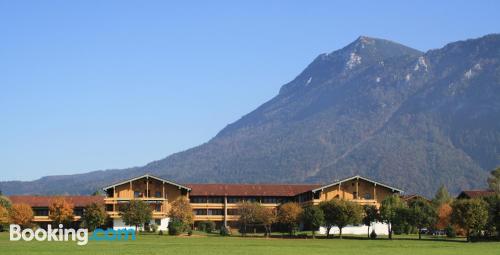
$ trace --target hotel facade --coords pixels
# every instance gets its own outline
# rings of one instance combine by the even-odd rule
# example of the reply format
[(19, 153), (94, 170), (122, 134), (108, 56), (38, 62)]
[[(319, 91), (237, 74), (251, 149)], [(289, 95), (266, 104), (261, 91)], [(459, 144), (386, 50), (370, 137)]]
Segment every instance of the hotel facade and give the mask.
[[(257, 202), (268, 208), (277, 208), (280, 204), (288, 202), (296, 202), (303, 206), (316, 205), (323, 201), (334, 199), (344, 199), (363, 205), (373, 205), (378, 207), (385, 198), (394, 194), (402, 194), (403, 190), (360, 176), (355, 176), (324, 185), (320, 184), (180, 184), (147, 174), (116, 183), (103, 188), (105, 196), (66, 196), (65, 198), (74, 205), (74, 226), (78, 226), (85, 206), (91, 203), (102, 203), (109, 217), (108, 226), (116, 229), (135, 228), (125, 224), (120, 215), (120, 207), (134, 200), (142, 200), (149, 204), (152, 210), (152, 220), (147, 224), (156, 224), (159, 230), (167, 230), (169, 221), (168, 213), (172, 202), (180, 197), (189, 199), (193, 211), (195, 226), (202, 221), (213, 221), (218, 226), (226, 225), (236, 228), (238, 219), (238, 204), (243, 201)], [(35, 214), (33, 222), (43, 227), (51, 222), (48, 208), (54, 196), (9, 196), (13, 203), (25, 203), (31, 205)], [(386, 231), (386, 228), (379, 227), (380, 231)], [(366, 231), (359, 229), (360, 233), (366, 233)]]

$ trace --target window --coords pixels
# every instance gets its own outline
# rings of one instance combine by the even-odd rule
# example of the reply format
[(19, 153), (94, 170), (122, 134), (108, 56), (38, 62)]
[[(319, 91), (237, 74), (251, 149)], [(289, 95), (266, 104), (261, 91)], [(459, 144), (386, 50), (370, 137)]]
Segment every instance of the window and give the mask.
[(262, 199), (262, 203), (269, 204), (277, 204), (279, 200), (277, 197), (263, 197)]
[(113, 205), (111, 204), (106, 204), (105, 209), (105, 210), (109, 212), (113, 211)]
[(223, 210), (221, 209), (208, 209), (208, 215), (223, 215)]
[(76, 216), (83, 216), (84, 209), (80, 207), (81, 208), (75, 208), (73, 214)]
[(242, 201), (242, 198), (240, 197), (228, 197), (228, 203), (238, 203)]
[(155, 219), (155, 224), (159, 226), (160, 224), (161, 226), (161, 220), (159, 219)]
[(228, 209), (227, 212), (228, 215), (238, 215), (238, 209)]
[(372, 199), (372, 195), (369, 193), (365, 193), (364, 198), (365, 199), (369, 200)]
[(224, 203), (224, 201), (223, 197), (208, 197), (208, 203)]
[(155, 211), (160, 212), (161, 212), (161, 211), (162, 207), (161, 209), (162, 205), (160, 204), (155, 204)]
[(203, 209), (194, 209), (193, 212), (194, 215), (207, 215), (207, 210)]
[(34, 216), (48, 216), (49, 212), (49, 210), (44, 208), (36, 208), (32, 211), (34, 212)]
[(158, 191), (155, 193), (155, 197), (157, 198), (161, 198), (162, 197), (162, 193)]
[(138, 191), (134, 191), (134, 198), (137, 198), (142, 197), (142, 193)]
[(320, 194), (322, 194), (318, 191), (319, 192), (315, 192), (314, 195), (314, 199), (320, 199)]
[(205, 197), (190, 197), (190, 202), (193, 203), (205, 203), (207, 202), (207, 198)]

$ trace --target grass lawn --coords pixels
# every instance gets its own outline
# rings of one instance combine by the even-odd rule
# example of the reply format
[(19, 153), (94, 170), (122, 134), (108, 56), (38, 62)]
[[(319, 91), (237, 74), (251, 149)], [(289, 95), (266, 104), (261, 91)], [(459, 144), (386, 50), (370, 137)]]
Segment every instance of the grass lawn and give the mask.
[(281, 254), (285, 255), (296, 254), (333, 254), (337, 255), (350, 254), (381, 254), (385, 255), (396, 254), (400, 255), (407, 254), (416, 255), (421, 254), (425, 255), (440, 254), (465, 254), (496, 255), (500, 254), (500, 242), (468, 243), (455, 240), (436, 240), (428, 239), (419, 241), (407, 236), (403, 239), (390, 241), (385, 239), (371, 240), (365, 240), (346, 238), (342, 240), (336, 239), (315, 239), (317, 240), (269, 238), (271, 239), (252, 237), (220, 237), (215, 235), (211, 236), (174, 237), (165, 235), (138, 235), (136, 240), (110, 242), (106, 241), (91, 241), (85, 246), (79, 246), (74, 242), (39, 242), (35, 241), (27, 242), (22, 241), (10, 242), (8, 233), (2, 232), (0, 236), (0, 255), (17, 254), (27, 255), (32, 254), (42, 255), (47, 254), (135, 254), (167, 254), (178, 255), (187, 254), (192, 255), (201, 254), (205, 255), (242, 254)]

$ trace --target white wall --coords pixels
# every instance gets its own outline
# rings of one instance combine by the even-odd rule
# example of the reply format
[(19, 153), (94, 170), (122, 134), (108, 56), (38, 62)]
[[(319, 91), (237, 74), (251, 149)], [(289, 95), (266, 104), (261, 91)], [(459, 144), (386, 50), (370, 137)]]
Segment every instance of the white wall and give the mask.
[[(365, 237), (368, 233), (368, 227), (364, 225), (360, 225), (358, 226), (348, 226), (343, 228), (342, 231), (343, 234), (360, 235), (365, 235)], [(374, 228), (377, 235), (388, 235), (388, 225), (384, 223), (374, 223), (370, 228), (370, 234)], [(335, 234), (333, 235), (339, 234), (339, 228), (337, 227), (332, 227), (334, 228), (330, 229), (330, 234)], [(326, 234), (326, 228), (324, 227), (320, 227), (319, 232), (321, 234)]]
[[(124, 229), (130, 229), (135, 230), (135, 226), (130, 226), (125, 224), (121, 218), (117, 218), (119, 219), (113, 219), (113, 229), (117, 230)], [(166, 231), (168, 228), (169, 218), (167, 217), (168, 218), (163, 218), (161, 219), (161, 223), (158, 227), (158, 230)], [(152, 224), (155, 224), (155, 220), (153, 218), (150, 222), (150, 226)], [(143, 228), (139, 226), (139, 230), (143, 230)]]

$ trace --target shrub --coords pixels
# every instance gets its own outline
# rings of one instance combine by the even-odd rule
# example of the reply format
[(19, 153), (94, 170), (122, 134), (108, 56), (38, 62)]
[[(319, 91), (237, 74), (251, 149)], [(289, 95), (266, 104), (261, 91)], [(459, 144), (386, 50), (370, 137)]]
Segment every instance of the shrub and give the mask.
[(151, 224), (150, 227), (150, 231), (153, 232), (157, 232), (158, 230), (158, 225), (154, 224)]
[(447, 237), (451, 238), (455, 238), (457, 235), (455, 228), (451, 225), (449, 225), (444, 229)]
[(207, 233), (210, 233), (214, 231), (216, 227), (215, 222), (211, 221), (203, 221), (199, 223), (198, 224), (198, 229)]
[(159, 235), (163, 235), (163, 231), (161, 229), (158, 233)]
[(172, 220), (169, 225), (168, 230), (169, 235), (178, 235), (182, 233), (184, 228), (184, 226), (181, 221), (177, 220)]
[(223, 236), (230, 236), (231, 234), (231, 230), (229, 226), (222, 226), (220, 230), (220, 235)]
[(187, 232), (188, 236), (191, 236), (193, 233), (193, 231), (191, 227), (189, 226), (187, 226)]
[(377, 238), (377, 234), (376, 234), (375, 230), (372, 230), (370, 235), (370, 239), (376, 239)]
[(208, 233), (210, 233), (214, 231), (216, 227), (216, 224), (214, 222), (210, 221), (208, 221), (207, 223), (206, 221), (206, 226), (205, 231)]

